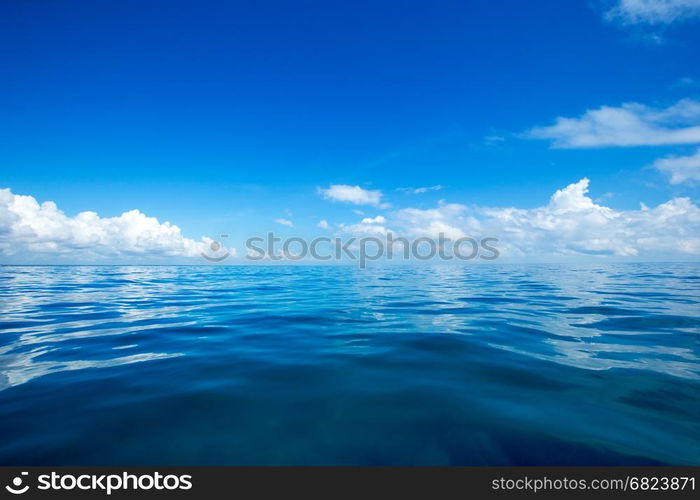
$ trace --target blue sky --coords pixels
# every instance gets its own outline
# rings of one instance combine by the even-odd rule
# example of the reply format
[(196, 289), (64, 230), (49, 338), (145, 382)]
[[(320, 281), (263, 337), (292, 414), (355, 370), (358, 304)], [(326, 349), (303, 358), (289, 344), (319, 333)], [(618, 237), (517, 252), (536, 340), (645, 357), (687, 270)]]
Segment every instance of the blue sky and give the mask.
[[(621, 214), (687, 197), (692, 205), (672, 235), (684, 234), (693, 249), (699, 234), (695, 212), (700, 168), (693, 158), (700, 145), (700, 35), (697, 0), (554, 1), (328, 2), (198, 2), (169, 0), (141, 2), (3, 2), (0, 6), (0, 188), (54, 204), (69, 219), (86, 210), (108, 219), (132, 210), (178, 225), (183, 235), (194, 240), (227, 232), (236, 240), (271, 229), (286, 234), (316, 235), (320, 219), (337, 233), (378, 214), (409, 232), (421, 224), (405, 222), (411, 209), (455, 227), (483, 207), (534, 209), (548, 205), (553, 192), (588, 178), (590, 199)], [(354, 203), (323, 195), (334, 184), (381, 192), (381, 203)], [(9, 250), (23, 235), (16, 206), (5, 218), (5, 261), (16, 261)], [(32, 226), (38, 253), (65, 242)], [(453, 220), (439, 208), (451, 204), (467, 207)], [(581, 147), (577, 137), (592, 130), (595, 136)], [(412, 195), (407, 188), (435, 187)], [(608, 105), (600, 116), (585, 114)], [(633, 256), (645, 256), (642, 244)], [(557, 126), (559, 116), (571, 120)]]

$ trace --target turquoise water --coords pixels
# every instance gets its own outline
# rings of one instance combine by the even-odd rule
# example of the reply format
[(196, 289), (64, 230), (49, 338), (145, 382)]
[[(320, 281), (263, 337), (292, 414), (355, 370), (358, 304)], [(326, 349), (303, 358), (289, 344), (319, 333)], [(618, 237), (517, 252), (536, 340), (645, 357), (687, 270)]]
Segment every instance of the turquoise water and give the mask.
[(700, 464), (700, 264), (621, 264), (617, 265), (523, 265), (355, 268), (339, 267), (0, 267), (0, 464), (132, 464), (369, 465)]

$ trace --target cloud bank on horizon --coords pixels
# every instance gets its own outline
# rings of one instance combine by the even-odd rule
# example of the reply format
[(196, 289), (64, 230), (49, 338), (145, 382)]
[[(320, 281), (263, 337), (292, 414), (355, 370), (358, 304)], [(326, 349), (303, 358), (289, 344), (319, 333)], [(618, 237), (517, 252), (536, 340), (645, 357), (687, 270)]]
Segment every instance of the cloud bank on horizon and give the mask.
[(700, 210), (689, 198), (679, 197), (652, 208), (641, 205), (639, 210), (616, 210), (596, 203), (588, 196), (589, 180), (585, 178), (554, 193), (546, 205), (530, 209), (510, 207), (471, 207), (461, 204), (441, 202), (436, 208), (428, 209), (405, 208), (395, 212), (391, 218), (378, 220), (365, 219), (358, 224), (340, 226), (340, 230), (356, 234), (385, 234), (390, 231), (399, 235), (436, 238), (442, 233), (453, 240), (465, 236), (494, 236), (500, 239), (499, 248), (504, 256), (528, 260), (554, 257), (611, 256), (622, 258), (697, 258), (700, 254)]
[[(410, 239), (422, 237), (438, 238), (441, 233), (452, 240), (463, 237), (497, 237), (502, 257), (523, 260), (537, 260), (549, 258), (614, 257), (619, 258), (689, 260), (700, 258), (700, 208), (688, 198), (678, 197), (652, 208), (643, 205), (637, 210), (616, 210), (596, 203), (588, 196), (589, 180), (584, 178), (555, 192), (547, 204), (534, 208), (498, 207), (470, 207), (463, 204), (440, 201), (435, 208), (423, 209), (408, 207), (362, 219), (356, 223), (335, 223), (336, 235), (348, 237), (393, 235)], [(4, 260), (59, 262), (63, 259), (88, 263), (127, 263), (149, 259), (185, 258), (198, 263), (199, 255), (212, 240), (205, 237), (198, 241), (185, 237), (177, 226), (149, 217), (137, 210), (128, 211), (117, 217), (103, 218), (93, 212), (82, 212), (72, 217), (66, 215), (51, 201), (40, 203), (31, 196), (13, 194), (9, 188), (0, 191), (0, 254)], [(352, 197), (340, 200), (353, 205), (359, 199), (372, 206), (383, 197), (380, 190), (365, 190), (357, 186), (336, 185), (330, 192), (353, 193)], [(323, 219), (317, 226), (328, 231), (332, 225)], [(321, 189), (322, 197), (329, 191)]]
[(33, 262), (42, 258), (79, 260), (87, 262), (98, 262), (108, 260), (116, 262), (137, 262), (143, 259), (184, 257), (189, 258), (197, 256), (212, 240), (205, 238), (198, 242), (183, 236), (179, 227), (168, 222), (161, 223), (156, 218), (147, 216), (138, 210), (132, 210), (115, 217), (104, 218), (91, 211), (84, 211), (72, 217), (66, 215), (51, 200), (40, 203), (32, 196), (15, 194), (9, 189), (0, 189), (0, 256)]

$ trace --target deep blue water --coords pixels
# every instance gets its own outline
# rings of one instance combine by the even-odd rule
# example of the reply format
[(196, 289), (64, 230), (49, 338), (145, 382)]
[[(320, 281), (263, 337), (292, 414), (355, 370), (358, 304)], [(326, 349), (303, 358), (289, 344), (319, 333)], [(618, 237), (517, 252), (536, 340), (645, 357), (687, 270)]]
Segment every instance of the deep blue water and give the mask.
[(350, 267), (0, 267), (0, 464), (191, 464), (520, 465), (700, 464), (700, 264), (621, 264), (617, 265), (506, 265), (451, 267), (386, 267), (361, 270)]

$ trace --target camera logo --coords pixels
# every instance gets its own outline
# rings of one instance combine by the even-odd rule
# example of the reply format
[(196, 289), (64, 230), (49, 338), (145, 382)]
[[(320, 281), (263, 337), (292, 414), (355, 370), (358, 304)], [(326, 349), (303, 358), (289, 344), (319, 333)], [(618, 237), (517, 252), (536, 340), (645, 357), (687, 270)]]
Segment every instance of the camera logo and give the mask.
[(12, 485), (6, 485), (5, 487), (8, 492), (18, 495), (23, 494), (29, 490), (29, 484), (22, 487), (23, 481), (23, 476), (27, 476), (29, 472), (21, 472), (21, 475), (16, 477), (12, 479)]
[[(230, 253), (228, 250), (224, 249), (224, 252), (219, 252), (222, 250), (223, 246), (221, 242), (215, 240), (211, 242), (209, 247), (213, 255), (201, 251), (201, 256), (205, 259), (211, 262), (220, 262), (229, 257)], [(227, 238), (229, 234), (222, 234), (220, 238)]]

